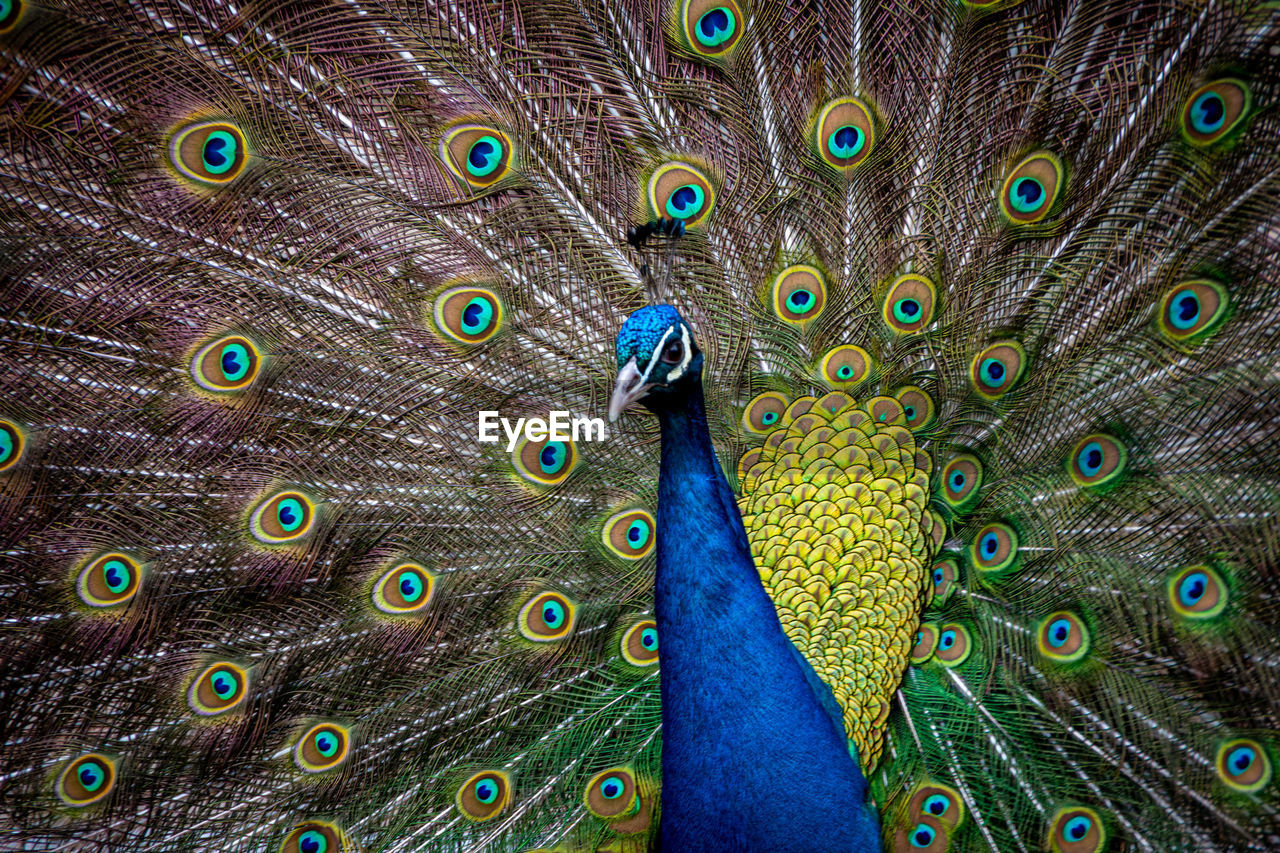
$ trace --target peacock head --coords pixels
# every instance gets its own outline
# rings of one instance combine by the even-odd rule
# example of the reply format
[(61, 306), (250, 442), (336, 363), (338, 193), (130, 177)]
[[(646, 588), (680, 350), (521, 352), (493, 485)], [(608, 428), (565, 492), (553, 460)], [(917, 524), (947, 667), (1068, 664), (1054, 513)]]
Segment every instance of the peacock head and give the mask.
[(626, 408), (636, 401), (642, 401), (650, 409), (675, 392), (699, 380), (703, 364), (703, 356), (693, 338), (692, 330), (675, 308), (668, 305), (658, 305), (643, 308), (635, 312), (625, 321), (617, 336), (616, 351), (619, 373), (608, 411), (610, 422), (614, 422)]

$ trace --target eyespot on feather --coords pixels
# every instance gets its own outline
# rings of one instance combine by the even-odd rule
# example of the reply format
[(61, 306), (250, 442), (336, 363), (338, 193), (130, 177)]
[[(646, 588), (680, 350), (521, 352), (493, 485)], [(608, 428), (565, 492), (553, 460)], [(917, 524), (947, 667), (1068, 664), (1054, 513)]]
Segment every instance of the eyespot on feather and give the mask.
[(250, 529), (254, 538), (263, 544), (274, 545), (286, 544), (300, 540), (311, 531), (315, 517), (315, 506), (307, 496), (298, 491), (282, 491), (263, 500), (253, 511), (250, 517)]
[(915, 386), (903, 386), (896, 391), (895, 396), (902, 408), (906, 427), (913, 432), (926, 428), (932, 423), (936, 414), (936, 408), (932, 397), (922, 389)]
[(847, 387), (864, 380), (870, 375), (872, 360), (868, 353), (857, 345), (840, 345), (828, 351), (822, 360), (820, 373), (824, 380), (839, 387)]
[(248, 672), (237, 665), (229, 662), (218, 662), (203, 669), (192, 682), (187, 693), (188, 704), (192, 711), (201, 716), (215, 716), (228, 712), (240, 705), (248, 695)]
[(1249, 739), (1236, 739), (1222, 743), (1218, 748), (1215, 764), (1219, 778), (1230, 787), (1238, 791), (1249, 793), (1255, 793), (1267, 786), (1272, 777), (1272, 766), (1270, 757), (1259, 741)]
[(440, 155), (448, 170), (455, 176), (473, 188), (484, 189), (494, 185), (511, 174), (514, 167), (514, 150), (510, 138), (498, 128), (483, 124), (462, 124), (449, 130), (440, 142)]
[(621, 643), (621, 653), (626, 661), (636, 667), (647, 667), (657, 663), (659, 659), (659, 642), (656, 623), (652, 620), (643, 620), (633, 625), (624, 633)]
[(652, 551), (656, 538), (656, 521), (648, 511), (641, 509), (629, 509), (611, 516), (604, 524), (602, 534), (603, 544), (610, 553), (627, 560), (641, 560)]
[(22, 457), (26, 443), (25, 434), (16, 423), (6, 420), (0, 420), (0, 474), (10, 471), (18, 464)]
[(1181, 115), (1181, 125), (1184, 138), (1194, 146), (1205, 147), (1216, 143), (1231, 133), (1247, 115), (1252, 105), (1251, 89), (1242, 81), (1235, 79), (1222, 79), (1207, 84), (1195, 90), (1185, 103)]
[(113, 790), (116, 779), (115, 762), (103, 754), (89, 753), (71, 760), (58, 776), (56, 787), (57, 796), (65, 804), (72, 807), (82, 807), (90, 805), (103, 799)]
[(953, 592), (958, 581), (959, 569), (957, 562), (951, 559), (946, 559), (935, 562), (931, 570), (930, 578), (933, 588), (933, 606), (940, 606), (946, 603)]
[(1162, 335), (1176, 344), (1195, 344), (1219, 327), (1227, 315), (1230, 302), (1229, 292), (1222, 284), (1205, 279), (1194, 279), (1178, 283), (1164, 294), (1158, 305), (1157, 326)]
[(923, 276), (912, 274), (897, 277), (886, 294), (882, 310), (882, 317), (889, 328), (900, 334), (909, 334), (921, 331), (932, 322), (936, 298), (936, 290), (932, 282)]
[(512, 451), (512, 463), (516, 472), (526, 480), (539, 486), (555, 486), (566, 479), (577, 463), (576, 447), (572, 441), (553, 441), (549, 439), (531, 441), (522, 437)]
[(475, 286), (457, 286), (442, 292), (435, 300), (433, 314), (436, 328), (450, 340), (469, 345), (479, 344), (489, 340), (501, 329), (504, 317), (503, 303), (495, 292), (487, 288)]
[(79, 598), (88, 606), (98, 608), (118, 607), (130, 601), (138, 590), (141, 578), (141, 570), (139, 564), (129, 556), (118, 552), (109, 552), (93, 559), (78, 573), (76, 586)]
[(823, 412), (830, 418), (857, 404), (853, 398), (841, 391), (833, 391), (818, 398), (812, 405), (810, 411)]
[(1078, 662), (1088, 654), (1090, 646), (1089, 632), (1083, 621), (1075, 614), (1068, 611), (1059, 611), (1042, 620), (1037, 631), (1037, 642), (1040, 653), (1048, 659), (1061, 663)]
[(970, 655), (972, 651), (972, 638), (967, 628), (962, 625), (954, 623), (940, 625), (938, 636), (937, 645), (934, 651), (934, 657), (942, 666), (950, 668), (961, 665)]
[(758, 395), (749, 402), (742, 416), (742, 425), (749, 432), (756, 434), (764, 434), (772, 431), (781, 424), (790, 402), (786, 396), (776, 392), (765, 392)]
[(563, 639), (572, 633), (576, 619), (576, 608), (570, 600), (559, 593), (547, 591), (533, 596), (522, 606), (517, 618), (517, 626), (520, 632), (525, 638), (535, 642), (551, 642)]
[(1178, 615), (1190, 620), (1201, 621), (1215, 618), (1224, 612), (1230, 600), (1229, 589), (1218, 572), (1206, 565), (1192, 565), (1172, 574), (1167, 583), (1167, 590), (1172, 607)]
[(190, 374), (194, 382), (202, 389), (216, 393), (226, 393), (240, 391), (251, 385), (259, 375), (262, 363), (262, 356), (253, 342), (243, 335), (233, 334), (221, 337), (200, 347), (191, 360)]
[(913, 793), (908, 806), (908, 814), (911, 819), (917, 820), (922, 816), (929, 816), (951, 829), (956, 826), (964, 819), (964, 805), (958, 791), (951, 787), (932, 782), (919, 785)]
[(914, 644), (909, 655), (910, 663), (917, 665), (927, 662), (932, 656), (937, 646), (939, 630), (937, 624), (932, 622), (922, 622), (917, 630)]
[(242, 173), (248, 161), (248, 147), (243, 133), (236, 125), (223, 121), (202, 121), (180, 127), (172, 134), (169, 145), (169, 161), (182, 176), (202, 184), (215, 186), (228, 184)]
[(999, 199), (1002, 212), (1010, 222), (1016, 225), (1032, 224), (1043, 220), (1050, 212), (1058, 198), (1065, 183), (1065, 173), (1061, 160), (1055, 155), (1046, 151), (1038, 151), (1024, 158), (1013, 168), (1003, 182)]
[(939, 481), (939, 491), (945, 503), (953, 510), (958, 512), (967, 509), (976, 502), (982, 482), (983, 468), (981, 461), (972, 454), (963, 453), (955, 456), (943, 467)]
[(1068, 472), (1075, 483), (1083, 487), (1098, 487), (1113, 483), (1124, 474), (1128, 456), (1126, 447), (1118, 440), (1104, 434), (1097, 433), (1084, 437), (1075, 444), (1067, 461)]
[(804, 265), (793, 265), (783, 270), (774, 280), (771, 290), (771, 304), (777, 317), (787, 323), (800, 324), (814, 319), (822, 313), (826, 300), (826, 286), (822, 273), (815, 267)]
[(1013, 388), (1023, 375), (1027, 361), (1025, 352), (1018, 342), (1009, 340), (995, 342), (978, 353), (971, 362), (970, 371), (971, 383), (978, 394), (988, 400), (997, 400)]
[(377, 610), (390, 615), (406, 615), (420, 612), (431, 602), (435, 589), (435, 577), (423, 567), (414, 563), (402, 563), (380, 576), (374, 584), (372, 594), (372, 603)]
[(746, 20), (740, 5), (734, 0), (684, 0), (680, 8), (680, 34), (684, 46), (698, 55), (708, 59), (719, 59), (728, 56), (739, 43), (742, 37)]
[(345, 853), (351, 849), (344, 833), (334, 824), (321, 821), (307, 821), (294, 827), (281, 844), (280, 853)]
[(893, 849), (894, 853), (942, 853), (947, 850), (949, 843), (945, 826), (933, 816), (923, 815), (897, 828), (894, 836)]
[(694, 228), (702, 224), (710, 214), (715, 205), (715, 190), (709, 179), (700, 171), (691, 165), (680, 161), (670, 161), (656, 168), (648, 182), (648, 200), (654, 218), (669, 218), (683, 221), (686, 228)]
[(860, 99), (853, 97), (843, 97), (827, 103), (821, 111), (817, 119), (812, 142), (819, 157), (826, 165), (847, 175), (857, 166), (864, 162), (874, 149), (876, 140), (875, 126), (870, 108)]
[(866, 401), (865, 407), (873, 422), (882, 425), (905, 425), (907, 420), (903, 407), (896, 398), (884, 396), (876, 396)]
[(347, 727), (334, 723), (322, 723), (314, 726), (304, 733), (295, 746), (293, 752), (294, 760), (299, 769), (309, 773), (320, 773), (335, 768), (348, 758), (350, 746), (350, 732)]
[(510, 780), (507, 774), (496, 770), (488, 770), (472, 775), (459, 789), (455, 798), (455, 803), (460, 813), (466, 818), (474, 822), (483, 822), (496, 817), (504, 811), (510, 800)]
[(1089, 808), (1078, 806), (1059, 808), (1051, 821), (1048, 842), (1049, 849), (1057, 853), (1095, 853), (1103, 848), (1107, 840), (1106, 828), (1098, 812)]
[(26, 3), (22, 0), (3, 0), (0, 4), (0, 35), (4, 35), (16, 29), (25, 11)]
[(588, 782), (584, 795), (584, 801), (588, 810), (597, 817), (607, 820), (615, 820), (635, 814), (640, 806), (638, 788), (635, 777), (629, 769), (620, 767), (603, 771), (597, 774)]
[(985, 526), (978, 533), (970, 547), (970, 560), (975, 567), (987, 573), (1001, 572), (1013, 566), (1017, 559), (1019, 541), (1017, 533), (1011, 526), (1001, 523), (993, 523)]

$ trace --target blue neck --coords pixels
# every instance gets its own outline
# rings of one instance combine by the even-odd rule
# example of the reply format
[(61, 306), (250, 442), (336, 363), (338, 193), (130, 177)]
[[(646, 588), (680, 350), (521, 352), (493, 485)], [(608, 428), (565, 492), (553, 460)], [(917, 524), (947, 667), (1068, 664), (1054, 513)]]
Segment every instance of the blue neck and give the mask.
[(829, 713), (834, 701), (785, 635), (755, 567), (736, 505), (715, 457), (707, 425), (701, 387), (695, 376), (684, 391), (670, 391), (652, 404), (661, 422), (662, 450), (657, 519), (656, 614), (661, 645), (662, 745), (661, 839), (663, 851), (721, 851), (740, 850), (879, 851), (879, 827), (867, 802), (867, 783), (849, 752), (846, 736)]

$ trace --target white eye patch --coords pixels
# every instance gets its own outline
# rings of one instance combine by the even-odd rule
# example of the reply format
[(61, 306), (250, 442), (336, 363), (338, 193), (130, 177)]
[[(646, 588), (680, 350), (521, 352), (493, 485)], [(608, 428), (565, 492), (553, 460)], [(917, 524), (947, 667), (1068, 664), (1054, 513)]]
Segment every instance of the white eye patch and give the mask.
[[(692, 348), (688, 328), (681, 326), (681, 335), (683, 350), (682, 360), (669, 371), (667, 378), (668, 382), (674, 381), (684, 374), (692, 358)], [(661, 354), (667, 342), (674, 333), (674, 329), (668, 328), (652, 353), (645, 371), (640, 382), (647, 384), (651, 373), (661, 360)]]
[(681, 331), (683, 346), (683, 351), (682, 360), (668, 373), (668, 381), (673, 381), (679, 378), (685, 372), (692, 358), (692, 351), (691, 344), (687, 327), (682, 326)]
[(673, 333), (673, 329), (668, 328), (657, 344), (649, 359), (641, 379), (641, 384), (647, 384), (651, 373), (659, 362), (661, 353), (664, 348), (667, 341)]

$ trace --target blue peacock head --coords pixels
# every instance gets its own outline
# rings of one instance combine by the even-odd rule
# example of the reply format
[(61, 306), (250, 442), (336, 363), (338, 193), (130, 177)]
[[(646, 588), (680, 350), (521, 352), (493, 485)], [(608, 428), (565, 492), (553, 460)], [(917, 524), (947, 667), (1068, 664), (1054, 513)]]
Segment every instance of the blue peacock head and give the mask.
[(676, 309), (668, 305), (642, 307), (625, 321), (617, 336), (616, 351), (619, 372), (616, 386), (609, 405), (609, 419), (613, 423), (626, 408), (636, 401), (643, 401), (650, 407), (664, 396), (700, 378), (704, 358), (694, 340), (692, 330)]

